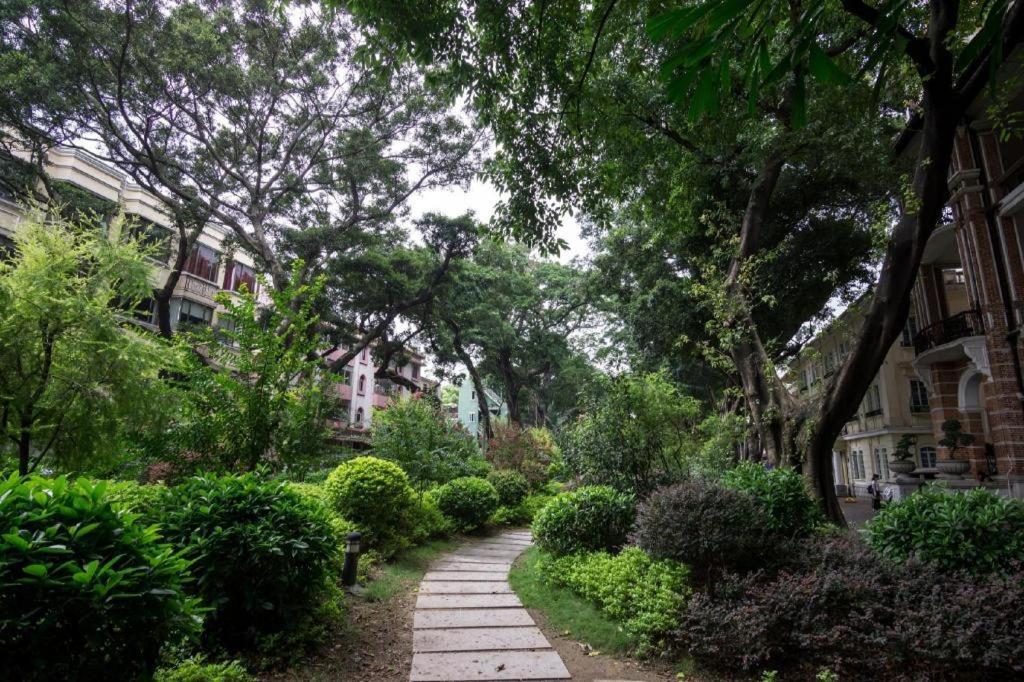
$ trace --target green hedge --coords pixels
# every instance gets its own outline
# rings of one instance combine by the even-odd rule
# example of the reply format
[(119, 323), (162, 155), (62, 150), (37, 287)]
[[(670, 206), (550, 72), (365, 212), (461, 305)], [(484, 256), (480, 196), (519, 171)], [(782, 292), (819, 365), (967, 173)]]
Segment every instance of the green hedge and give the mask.
[(404, 471), (395, 463), (374, 457), (364, 456), (352, 459), (338, 466), (328, 477), (324, 485), (329, 503), (342, 517), (351, 521), (367, 536), (367, 544), (385, 553), (392, 551), (400, 544), (406, 532), (410, 512), (413, 506), (414, 492)]
[(217, 476), (209, 475), (195, 477), (169, 490), (161, 519), (167, 539), (184, 548), (192, 562), (191, 572), (195, 577), (194, 592), (213, 608), (204, 622), (204, 640), (209, 647), (222, 647), (228, 651), (257, 650), (264, 658), (285, 659), (302, 654), (303, 647), (320, 639), (334, 614), (337, 547), (332, 519), (324, 507), (303, 498), (282, 481), (265, 481), (255, 474)]

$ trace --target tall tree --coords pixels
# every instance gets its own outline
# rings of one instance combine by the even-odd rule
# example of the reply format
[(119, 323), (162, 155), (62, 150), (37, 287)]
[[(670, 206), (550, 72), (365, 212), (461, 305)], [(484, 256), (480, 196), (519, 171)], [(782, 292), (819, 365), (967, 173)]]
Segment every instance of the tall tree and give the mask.
[[(20, 45), (39, 46), (35, 64), (66, 75), (53, 83), (74, 96), (73, 122), (99, 143), (103, 154), (167, 204), (180, 230), (172, 281), (180, 271), (195, 235), (207, 221), (228, 228), (237, 247), (250, 252), (278, 290), (289, 285), (293, 260), (304, 261), (299, 283), (341, 270), (344, 264), (364, 257), (366, 248), (394, 245), (396, 223), (406, 215), (408, 199), (417, 191), (468, 181), (477, 164), (477, 134), (452, 112), (449, 92), (430, 86), (422, 69), (371, 53), (343, 11), (325, 11), (314, 5), (296, 5), (283, 13), (269, 0), (224, 0), (169, 5), (154, 1), (20, 4), (8, 17), (3, 32), (23, 35)], [(374, 341), (364, 333), (359, 343)]]
[(565, 361), (573, 357), (573, 334), (591, 322), (590, 300), (578, 272), (562, 264), (532, 259), (525, 248), (513, 246), (492, 239), (481, 241), (470, 259), (461, 264), (444, 296), (435, 303), (433, 343), (442, 361), (459, 362), (466, 366), (477, 393), (482, 416), (490, 412), (483, 394), (486, 380), (499, 389), (508, 408), (510, 420), (519, 425), (524, 419), (524, 407)]
[[(603, 196), (607, 180), (632, 170), (641, 187), (659, 182), (658, 165), (637, 168), (634, 154), (605, 155), (584, 174), (571, 172), (577, 159), (592, 160), (591, 148), (604, 152), (632, 118), (647, 126), (649, 137), (666, 137), (697, 162), (738, 171), (739, 186), (724, 183), (725, 192), (739, 190), (740, 204), (705, 251), (721, 251), (707, 299), (715, 306), (717, 350), (729, 357), (745, 394), (747, 409), (770, 457), (802, 463), (832, 518), (842, 520), (832, 483), (829, 460), (835, 436), (862, 396), (906, 318), (911, 287), (924, 245), (946, 198), (945, 178), (954, 131), (966, 106), (983, 85), (991, 68), (1018, 41), (1020, 3), (988, 2), (963, 12), (956, 0), (935, 0), (917, 5), (895, 0), (872, 6), (862, 2), (766, 3), (707, 0), (667, 11), (663, 3), (626, 4), (612, 1), (598, 5), (564, 2), (523, 5), (500, 16), (487, 11), (484, 3), (428, 3), (427, 18), (410, 32), (398, 20), (392, 33), (410, 42), (420, 58), (446, 60), (460, 73), (468, 60), (477, 68), (464, 78), (474, 90), (485, 120), (496, 130), (503, 158), (492, 170), (511, 194), (506, 224), (510, 230), (546, 240), (558, 209), (552, 198)], [(788, 176), (814, 166), (812, 150), (822, 142), (837, 144), (842, 153), (825, 157), (841, 172), (857, 157), (848, 124), (867, 130), (872, 159), (878, 159), (877, 142), (907, 96), (922, 101), (917, 159), (897, 226), (890, 234), (881, 275), (858, 344), (823, 401), (809, 413), (781, 384), (773, 364), (772, 339), (759, 332), (756, 308), (767, 293), (752, 277), (772, 252), (771, 227), (780, 203), (773, 200)], [(851, 216), (863, 223), (863, 194), (853, 195), (861, 210), (827, 192), (822, 203), (807, 205), (782, 235), (805, 234), (822, 212), (833, 221)], [(811, 289), (829, 297), (837, 284), (830, 273)], [(596, 137), (575, 134), (596, 116), (602, 116)], [(636, 83), (656, 83), (660, 74), (668, 84), (654, 92), (634, 87)], [(396, 2), (374, 13), (395, 20)], [(694, 219), (717, 218), (717, 208), (706, 207)], [(618, 196), (636, 195), (637, 183), (623, 186)], [(876, 167), (874, 162), (859, 166), (867, 180)], [(684, 258), (677, 266), (685, 272), (691, 262)], [(876, 98), (862, 96), (873, 84)], [(749, 103), (749, 117), (742, 116), (743, 102)]]

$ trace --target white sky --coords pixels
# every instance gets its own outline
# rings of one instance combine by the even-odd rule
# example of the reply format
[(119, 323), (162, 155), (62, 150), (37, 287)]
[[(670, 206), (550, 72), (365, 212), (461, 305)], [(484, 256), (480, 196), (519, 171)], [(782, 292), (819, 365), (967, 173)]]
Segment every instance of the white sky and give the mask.
[[(478, 220), (485, 222), (490, 219), (500, 198), (500, 194), (492, 184), (481, 180), (474, 180), (466, 191), (460, 188), (434, 189), (414, 194), (409, 201), (412, 217), (418, 217), (426, 213), (431, 212), (454, 217), (469, 211), (473, 212)], [(588, 256), (590, 252), (587, 242), (580, 235), (579, 225), (574, 216), (566, 216), (556, 234), (570, 245), (557, 259), (565, 264), (577, 256)]]

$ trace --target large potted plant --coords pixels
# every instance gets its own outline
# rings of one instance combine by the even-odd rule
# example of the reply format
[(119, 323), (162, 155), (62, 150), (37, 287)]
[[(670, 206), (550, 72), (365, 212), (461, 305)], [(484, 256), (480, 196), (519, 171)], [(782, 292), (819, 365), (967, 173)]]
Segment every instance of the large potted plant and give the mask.
[(916, 464), (913, 459), (913, 453), (911, 449), (916, 443), (917, 437), (911, 434), (904, 434), (897, 443), (893, 453), (893, 459), (889, 463), (889, 469), (897, 475), (897, 480), (905, 480), (910, 473), (916, 468)]
[(962, 478), (970, 468), (970, 463), (965, 460), (957, 459), (956, 453), (963, 447), (973, 444), (975, 440), (975, 436), (963, 432), (961, 423), (955, 419), (947, 419), (942, 424), (943, 438), (939, 440), (937, 444), (948, 449), (949, 459), (937, 460), (936, 464), (941, 476), (951, 478)]

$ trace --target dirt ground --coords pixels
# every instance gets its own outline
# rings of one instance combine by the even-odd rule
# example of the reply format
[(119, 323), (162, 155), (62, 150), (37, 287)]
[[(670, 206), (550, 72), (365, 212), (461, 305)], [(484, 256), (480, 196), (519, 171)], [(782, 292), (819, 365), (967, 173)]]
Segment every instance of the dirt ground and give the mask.
[(411, 586), (386, 600), (373, 603), (351, 595), (346, 601), (346, 629), (303, 664), (284, 672), (264, 675), (261, 679), (266, 682), (407, 682), (412, 661), (412, 617), (416, 596)]

